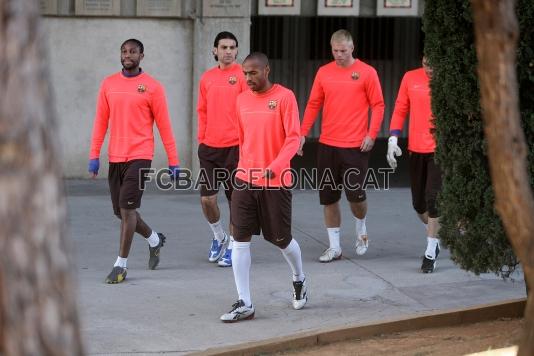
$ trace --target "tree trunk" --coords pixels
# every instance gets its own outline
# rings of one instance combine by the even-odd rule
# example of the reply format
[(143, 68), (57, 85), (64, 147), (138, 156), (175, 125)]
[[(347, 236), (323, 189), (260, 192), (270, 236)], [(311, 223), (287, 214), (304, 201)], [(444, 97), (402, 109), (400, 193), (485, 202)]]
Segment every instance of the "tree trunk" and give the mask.
[[(522, 264), (528, 286), (534, 286), (534, 210), (534, 202), (527, 169), (527, 148), (520, 121), (516, 72), (516, 51), (519, 32), (515, 9), (516, 0), (471, 0), (474, 17), (476, 46), (478, 61), (478, 74), (480, 82), (481, 100), (484, 122), (484, 129), (487, 140), (490, 171), (495, 194), (495, 207), (503, 222), (506, 233), (517, 256)], [(525, 329), (519, 348), (518, 355), (530, 356), (534, 355), (534, 296), (529, 293), (525, 314)]]
[(74, 269), (69, 252), (66, 231), (66, 207), (60, 166), (57, 157), (57, 128), (54, 121), (44, 47), (45, 39), (41, 30), (38, 1), (26, 0), (0, 0), (0, 113), (0, 319), (0, 355), (83, 355), (72, 273)]

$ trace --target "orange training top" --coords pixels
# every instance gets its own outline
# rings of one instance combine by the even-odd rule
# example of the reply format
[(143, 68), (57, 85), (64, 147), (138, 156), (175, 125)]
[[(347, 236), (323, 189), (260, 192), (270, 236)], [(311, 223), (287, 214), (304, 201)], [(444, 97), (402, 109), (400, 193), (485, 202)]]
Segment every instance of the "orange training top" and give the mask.
[(422, 67), (405, 73), (401, 83), (390, 125), (390, 133), (394, 135), (399, 136), (402, 130), (404, 121), (409, 111), (410, 113), (408, 140), (408, 150), (420, 153), (430, 153), (435, 151), (436, 144), (435, 139), (431, 131), (434, 127), (432, 122), (431, 101), (429, 83), (429, 79)]
[[(323, 107), (321, 131), (319, 142), (336, 147), (359, 147), (367, 134), (374, 140), (377, 136), (383, 119), (384, 109), (384, 102), (380, 83), (376, 70), (369, 65), (357, 59), (350, 67), (344, 68), (339, 66), (333, 61), (319, 68), (314, 81), (301, 126), (301, 135), (306, 136), (316, 120), (319, 110)], [(372, 109), (371, 123), (369, 128), (368, 121), (369, 107)]]
[[(257, 186), (270, 187), (291, 186), (293, 177), (290, 173), (290, 161), (296, 153), (300, 144), (299, 114), (296, 100), (292, 91), (278, 84), (274, 84), (268, 91), (259, 94), (248, 90), (240, 94), (237, 99), (237, 110), (239, 141), (239, 162), (236, 177), (242, 180)], [(274, 174), (274, 178), (266, 180), (262, 177), (266, 169), (270, 169)]]
[(240, 64), (235, 64), (223, 70), (217, 66), (205, 72), (202, 76), (200, 81), (197, 106), (198, 118), (198, 142), (213, 147), (228, 147), (238, 145), (238, 138), (236, 122), (235, 103), (237, 96), (243, 91), (248, 89)]
[(173, 166), (179, 164), (178, 154), (170, 120), (163, 86), (153, 78), (144, 72), (134, 77), (126, 77), (120, 72), (105, 78), (101, 85), (98, 97), (90, 150), (90, 159), (99, 158), (102, 145), (109, 125), (110, 129), (110, 135), (108, 149), (109, 162), (114, 163), (131, 161), (137, 159), (153, 160), (154, 148), (153, 123), (156, 122), (168, 159), (168, 163)]

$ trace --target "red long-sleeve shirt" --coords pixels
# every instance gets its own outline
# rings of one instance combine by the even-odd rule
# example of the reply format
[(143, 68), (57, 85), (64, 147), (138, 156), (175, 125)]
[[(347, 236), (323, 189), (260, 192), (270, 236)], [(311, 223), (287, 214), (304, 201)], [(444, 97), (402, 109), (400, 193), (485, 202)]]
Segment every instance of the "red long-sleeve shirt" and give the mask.
[(238, 136), (237, 131), (235, 102), (238, 95), (248, 89), (240, 64), (235, 64), (227, 68), (221, 69), (217, 66), (207, 71), (202, 75), (199, 86), (197, 109), (198, 117), (198, 142), (213, 147), (228, 147), (238, 145)]
[[(288, 186), (292, 185), (292, 177), (289, 171), (290, 167), (290, 161), (296, 153), (300, 144), (299, 114), (296, 100), (292, 91), (278, 84), (274, 84), (268, 91), (259, 94), (248, 90), (240, 94), (237, 99), (237, 111), (240, 155), (236, 177), (257, 186), (268, 186), (273, 187)], [(274, 178), (266, 180), (262, 177), (267, 168), (274, 172)]]
[[(323, 107), (322, 125), (319, 142), (336, 147), (359, 147), (367, 134), (373, 139), (378, 135), (383, 118), (384, 110), (384, 102), (380, 82), (375, 69), (369, 65), (357, 59), (350, 67), (344, 68), (336, 65), (335, 60), (319, 68), (314, 81), (301, 126), (301, 135), (306, 136), (316, 120), (319, 110)], [(368, 126), (368, 117), (369, 107), (372, 111), (371, 122)]]
[(169, 165), (179, 165), (178, 154), (169, 115), (163, 86), (156, 80), (144, 72), (134, 77), (126, 77), (120, 72), (103, 79), (98, 96), (90, 150), (90, 159), (99, 158), (102, 145), (109, 125), (110, 129), (110, 135), (108, 149), (109, 162), (114, 163), (131, 161), (137, 159), (144, 159), (153, 160), (154, 148), (153, 123), (156, 122), (168, 159)]
[(390, 125), (390, 131), (397, 131), (399, 134), (403, 127), (404, 121), (409, 111), (410, 113), (409, 127), (408, 136), (408, 150), (420, 153), (430, 153), (435, 151), (436, 144), (435, 139), (431, 131), (434, 127), (432, 122), (431, 101), (429, 83), (429, 79), (422, 67), (418, 69), (406, 72), (402, 79)]

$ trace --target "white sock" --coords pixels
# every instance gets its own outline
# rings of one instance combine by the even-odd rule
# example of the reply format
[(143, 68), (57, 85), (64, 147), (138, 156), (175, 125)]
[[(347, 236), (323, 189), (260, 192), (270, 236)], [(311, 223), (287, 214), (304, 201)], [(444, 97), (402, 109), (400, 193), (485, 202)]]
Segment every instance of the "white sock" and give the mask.
[(305, 277), (303, 272), (301, 255), (301, 251), (300, 247), (298, 243), (295, 239), (292, 239), (289, 245), (284, 249), (280, 249), (284, 257), (288, 263), (293, 273), (293, 281), (303, 281)]
[(356, 232), (358, 237), (362, 235), (367, 235), (366, 226), (366, 217), (365, 217), (362, 219), (355, 217), (356, 223)]
[(225, 235), (224, 230), (222, 225), (221, 220), (218, 221), (212, 224), (209, 224), (210, 228), (211, 228), (214, 235), (214, 238), (221, 242), (223, 241)]
[(327, 228), (328, 235), (329, 241), (329, 247), (334, 249), (338, 251), (341, 250), (340, 243), (340, 230), (339, 226), (334, 228)]
[(233, 247), (234, 239), (232, 235), (228, 236), (230, 237), (230, 241), (228, 245), (227, 249), (232, 249)]
[(158, 234), (154, 231), (152, 231), (151, 235), (145, 240), (147, 240), (150, 247), (154, 247), (158, 245), (160, 242), (160, 240)]
[(116, 262), (115, 261), (114, 267), (120, 266), (118, 267), (126, 268), (127, 266), (127, 258), (123, 258), (119, 256), (118, 255)]
[(249, 282), (250, 269), (251, 263), (250, 242), (241, 242), (235, 241), (233, 245), (232, 258), (232, 266), (235, 282), (237, 288), (239, 299), (243, 300), (246, 306), (250, 306), (252, 304), (251, 300)]
[(430, 259), (432, 259), (432, 260), (436, 258), (435, 254), (436, 250), (436, 247), (439, 243), (439, 238), (427, 237), (427, 247), (425, 252), (425, 256)]

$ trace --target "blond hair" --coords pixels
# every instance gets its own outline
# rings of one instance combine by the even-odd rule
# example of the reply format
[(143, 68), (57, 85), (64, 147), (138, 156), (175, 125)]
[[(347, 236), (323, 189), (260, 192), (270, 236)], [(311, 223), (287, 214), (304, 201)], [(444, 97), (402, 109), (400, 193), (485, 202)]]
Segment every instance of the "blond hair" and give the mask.
[(331, 42), (331, 44), (335, 42), (337, 43), (345, 41), (350, 43), (353, 44), (353, 40), (352, 36), (350, 32), (344, 29), (340, 29), (332, 34), (330, 44)]

